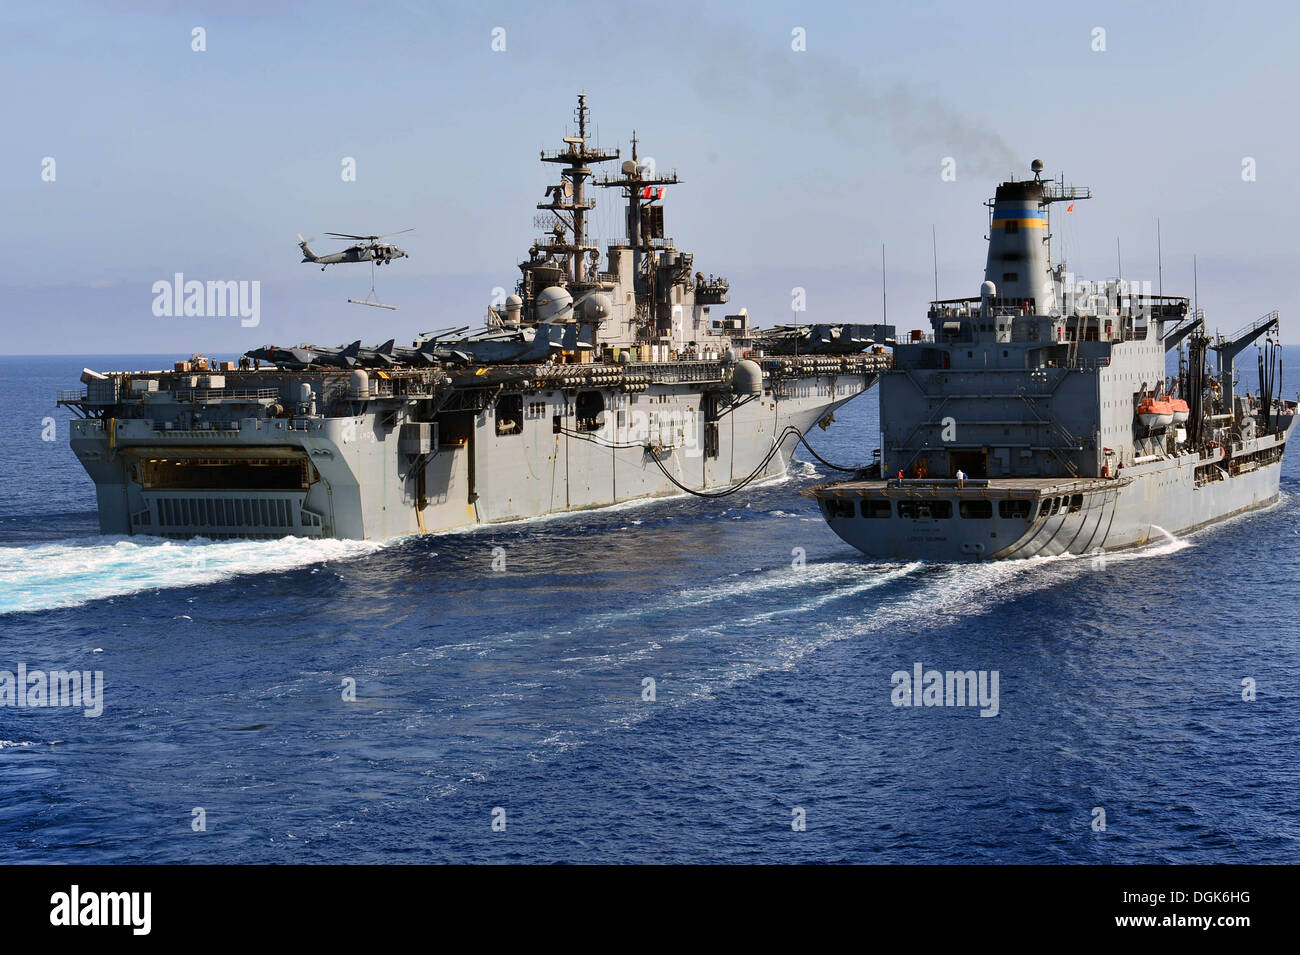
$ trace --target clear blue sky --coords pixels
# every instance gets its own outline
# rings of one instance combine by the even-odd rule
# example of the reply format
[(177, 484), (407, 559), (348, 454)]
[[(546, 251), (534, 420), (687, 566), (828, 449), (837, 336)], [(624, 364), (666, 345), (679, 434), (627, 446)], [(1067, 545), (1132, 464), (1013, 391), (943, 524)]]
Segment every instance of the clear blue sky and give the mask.
[[(1024, 174), (1035, 155), (1097, 196), (1055, 226), (1075, 271), (1097, 279), (1115, 273), (1118, 236), (1127, 278), (1156, 278), (1156, 218), (1162, 221), (1165, 293), (1192, 293), (1192, 254), (1198, 255), (1201, 307), (1226, 331), (1279, 307), (1285, 331), (1300, 328), (1298, 197), (1296, 7), (1262, 2), (1245, 11), (1219, 4), (713, 3), (387, 3), (7, 3), (0, 14), (0, 80), (5, 90), (0, 158), (0, 353), (237, 352), (260, 344), (405, 339), (422, 329), (480, 321), (494, 286), (512, 287), (550, 171), (535, 160), (567, 131), (577, 91), (585, 91), (603, 144), (624, 147), (634, 127), (647, 154), (683, 177), (667, 199), (668, 230), (702, 270), (725, 274), (757, 323), (880, 319), (880, 243), (888, 243), (889, 321), (918, 328), (932, 290), (931, 225), (937, 227), (941, 296), (976, 295), (982, 276), (986, 214), (981, 205), (999, 179)], [(379, 272), (379, 296), (402, 307), (393, 313), (345, 304), (370, 290), (366, 266), (319, 269), (300, 264), (295, 235), (408, 229), (411, 257)], [(188, 278), (261, 281), (262, 326), (245, 330), (235, 319), (155, 318), (151, 285), (180, 271)], [(596, 215), (604, 234), (622, 233), (610, 205)], [(791, 287), (807, 288), (808, 312), (790, 312)], [(357, 159), (357, 182), (340, 180), (342, 157)], [(206, 29), (206, 52), (191, 51), (191, 28)], [(940, 163), (955, 158), (957, 181), (940, 181)], [(1242, 158), (1256, 160), (1257, 181), (1242, 182)], [(491, 50), (493, 27), (505, 28), (506, 52)], [(806, 30), (807, 51), (791, 50), (793, 28)], [(45, 156), (56, 159), (56, 181), (41, 181)], [(1092, 51), (1094, 27), (1106, 29), (1106, 52)]]

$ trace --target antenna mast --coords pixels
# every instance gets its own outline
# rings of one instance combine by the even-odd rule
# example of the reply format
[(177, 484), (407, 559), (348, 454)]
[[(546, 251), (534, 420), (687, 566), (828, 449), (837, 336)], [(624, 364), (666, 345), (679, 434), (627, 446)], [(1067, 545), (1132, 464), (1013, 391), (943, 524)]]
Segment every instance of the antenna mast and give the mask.
[(680, 181), (675, 170), (670, 176), (643, 176), (643, 168), (638, 161), (638, 141), (634, 130), (632, 137), (632, 156), (630, 161), (623, 163), (619, 179), (607, 177), (593, 182), (597, 186), (607, 188), (622, 188), (626, 200), (627, 240), (633, 252), (634, 275), (639, 277), (643, 254), (650, 249), (650, 241), (655, 235), (643, 235), (642, 222), (642, 210), (645, 205), (655, 202), (659, 197), (658, 192), (650, 187), (673, 185)]
[(563, 223), (562, 211), (571, 215), (572, 242), (563, 242), (559, 236), (548, 248), (568, 256), (571, 281), (575, 284), (585, 283), (586, 254), (599, 249), (586, 243), (586, 213), (595, 208), (595, 202), (586, 198), (585, 187), (587, 180), (594, 175), (588, 163), (598, 163), (618, 158), (619, 152), (606, 153), (597, 147), (589, 148), (587, 142), (588, 109), (585, 94), (579, 94), (575, 116), (578, 126), (578, 136), (565, 137), (566, 149), (553, 153), (542, 152), (540, 161), (560, 164), (566, 167), (561, 171), (562, 185), (547, 190), (552, 201), (538, 204), (537, 208), (554, 212)]
[(1161, 226), (1159, 217), (1158, 217), (1157, 224), (1158, 265), (1158, 294), (1163, 296), (1162, 268)]
[(1194, 268), (1194, 305), (1195, 317), (1200, 317), (1199, 302), (1198, 280), (1197, 267), (1197, 258), (1194, 254), (1193, 264)]
[(887, 323), (886, 277), (885, 256), (885, 244), (882, 242), (881, 251), (882, 275), (882, 324)]
[(937, 257), (937, 240), (935, 227), (932, 223), (932, 244), (934, 268), (934, 292), (935, 300), (939, 299), (938, 282)]

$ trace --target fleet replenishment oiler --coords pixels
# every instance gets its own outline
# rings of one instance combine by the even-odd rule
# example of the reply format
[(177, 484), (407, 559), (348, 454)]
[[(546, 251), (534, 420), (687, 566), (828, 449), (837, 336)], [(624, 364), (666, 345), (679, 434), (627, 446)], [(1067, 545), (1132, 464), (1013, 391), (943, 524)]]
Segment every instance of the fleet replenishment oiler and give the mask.
[[(850, 479), (806, 489), (838, 536), (873, 558), (949, 561), (1077, 554), (1137, 546), (1164, 535), (1190, 531), (1277, 500), (1283, 452), (1296, 420), (1297, 402), (1279, 399), (1280, 351), (1274, 339), (1280, 320), (1274, 311), (1229, 335), (1207, 336), (1203, 314), (1190, 314), (1187, 298), (1157, 295), (1114, 279), (1094, 286), (1074, 280), (1062, 262), (1051, 264), (1049, 214), (1053, 204), (1090, 198), (1091, 191), (1041, 179), (1042, 162), (1033, 161), (1034, 179), (1000, 183), (991, 206), (985, 278), (978, 298), (934, 301), (929, 308), (930, 332), (916, 331), (893, 349), (893, 365), (880, 376), (879, 460)], [(1260, 338), (1257, 392), (1237, 395), (1236, 356)], [(1177, 349), (1178, 372), (1167, 371), (1167, 357)]]

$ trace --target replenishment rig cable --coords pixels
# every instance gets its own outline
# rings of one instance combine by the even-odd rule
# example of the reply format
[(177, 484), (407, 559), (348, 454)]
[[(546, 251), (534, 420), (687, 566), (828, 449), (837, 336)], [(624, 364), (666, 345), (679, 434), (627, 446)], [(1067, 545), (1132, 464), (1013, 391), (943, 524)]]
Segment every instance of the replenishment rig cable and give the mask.
[(818, 454), (806, 440), (805, 436), (799, 432), (799, 440), (808, 451), (820, 462), (831, 469), (849, 473), (855, 473), (862, 469), (858, 467), (847, 467), (836, 465), (828, 461)]
[(697, 491), (683, 484), (669, 472), (657, 454), (650, 449), (650, 455), (658, 467), (671, 482), (680, 489), (695, 496), (705, 498), (722, 498), (735, 493), (750, 484), (765, 469), (772, 458), (779, 451), (781, 444), (792, 434), (798, 435), (799, 431), (791, 426), (787, 426), (780, 436), (774, 441), (772, 447), (754, 471), (740, 482), (730, 488), (714, 492)]
[(839, 466), (828, 461), (815, 451), (807, 441), (803, 433), (793, 426), (787, 426), (773, 444), (771, 448), (753, 472), (732, 487), (713, 492), (699, 491), (682, 484), (667, 468), (651, 446), (641, 444), (608, 442), (595, 435), (562, 428), (560, 433), (596, 444), (602, 447), (618, 450), (623, 449), (644, 448), (671, 483), (687, 493), (704, 498), (719, 498), (728, 496), (741, 490), (757, 479), (786, 440), (793, 435), (819, 462), (832, 469), (855, 474), (860, 468)]

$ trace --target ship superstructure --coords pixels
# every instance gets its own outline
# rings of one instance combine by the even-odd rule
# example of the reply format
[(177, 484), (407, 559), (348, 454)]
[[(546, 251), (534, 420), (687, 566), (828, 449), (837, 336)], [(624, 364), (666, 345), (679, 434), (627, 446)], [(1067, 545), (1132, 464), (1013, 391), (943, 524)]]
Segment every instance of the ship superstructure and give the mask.
[[(818, 325), (761, 332), (751, 327), (746, 310), (718, 316), (730, 293), (727, 281), (696, 272), (692, 254), (679, 250), (663, 231), (666, 190), (678, 177), (658, 175), (633, 153), (614, 177), (597, 178), (593, 168), (621, 157), (590, 142), (586, 98), (579, 96), (575, 134), (541, 160), (561, 170), (539, 207), (547, 234), (530, 248), (514, 293), (490, 307), (483, 330), (467, 336), (468, 326), (419, 337), (411, 346), (266, 346), (249, 351), (240, 362), (215, 365), (198, 355), (167, 370), (83, 374), (85, 389), (61, 394), (59, 403), (76, 411), (70, 445), (95, 482), (103, 533), (222, 537), (296, 536), (378, 538), (516, 519), (689, 491), (707, 493), (783, 472), (800, 434), (872, 385), (889, 363), (893, 329), (883, 325)], [(628, 234), (607, 243), (604, 263), (587, 230), (594, 187), (620, 191)]]
[[(1168, 534), (1188, 531), (1278, 499), (1281, 458), (1296, 417), (1297, 403), (1276, 396), (1278, 315), (1275, 311), (1227, 336), (1207, 336), (1203, 314), (1190, 314), (1188, 299), (1151, 293), (1149, 283), (1081, 282), (1050, 258), (1050, 209), (1091, 198), (1091, 191), (1041, 179), (1042, 163), (1034, 161), (1032, 179), (1002, 182), (991, 202), (985, 279), (979, 297), (934, 301), (929, 309), (930, 332), (916, 331), (894, 348), (894, 365), (881, 376), (879, 462), (856, 477), (807, 489), (836, 533), (868, 555), (884, 558), (954, 560), (1025, 557), (1131, 547)], [(1236, 356), (1262, 338), (1257, 392), (1237, 395)], [(1178, 349), (1179, 371), (1167, 372), (1167, 355)]]

